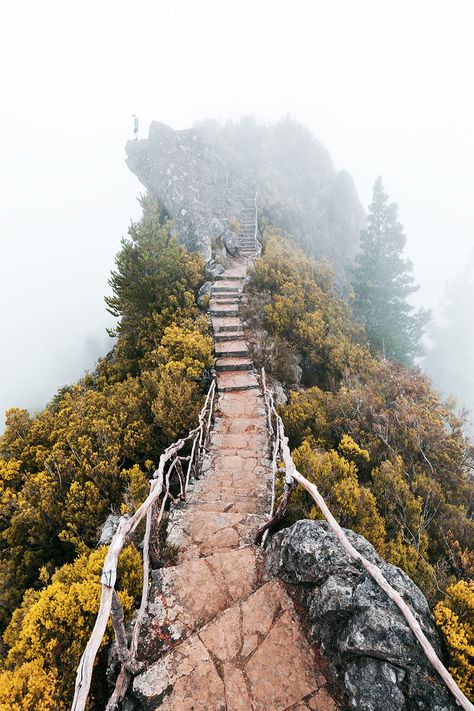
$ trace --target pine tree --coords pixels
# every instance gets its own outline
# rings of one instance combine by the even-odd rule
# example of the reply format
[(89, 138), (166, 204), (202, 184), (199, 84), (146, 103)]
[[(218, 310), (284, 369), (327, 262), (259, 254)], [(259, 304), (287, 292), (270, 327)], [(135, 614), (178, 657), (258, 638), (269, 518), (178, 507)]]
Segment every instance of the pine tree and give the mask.
[(360, 251), (356, 258), (353, 285), (355, 295), (354, 304), (354, 313), (365, 325), (366, 333), (371, 349), (391, 359), (407, 364), (412, 364), (414, 356), (420, 353), (420, 342), (429, 313), (423, 310), (417, 310), (407, 301), (407, 297), (418, 289), (411, 273), (413, 264), (402, 255), (406, 240), (402, 224), (398, 220), (398, 206), (394, 203), (389, 203), (389, 199), (384, 190), (381, 177), (378, 177), (374, 185), (372, 202), (369, 209), (367, 228), (360, 233)]

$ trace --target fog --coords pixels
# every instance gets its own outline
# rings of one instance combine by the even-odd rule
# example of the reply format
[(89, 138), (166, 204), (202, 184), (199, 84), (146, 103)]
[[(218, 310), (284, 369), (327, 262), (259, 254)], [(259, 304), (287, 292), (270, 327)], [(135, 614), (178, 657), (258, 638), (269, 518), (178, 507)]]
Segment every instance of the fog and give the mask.
[(416, 303), (437, 309), (446, 281), (460, 271), (474, 236), (474, 136), (472, 2), (459, 0), (449, 4), (436, 0), (385, 2), (381, 0), (292, 2), (195, 0), (112, 0), (73, 2), (20, 0), (2, 4), (0, 55), (2, 74), (0, 125), (0, 303), (2, 346), (0, 352), (0, 411), (12, 405), (39, 409), (61, 385), (77, 379), (111, 344), (104, 330), (110, 322), (103, 303), (108, 274), (130, 219), (138, 216), (139, 183), (124, 165), (124, 145), (132, 130), (132, 113), (138, 113), (142, 136), (153, 118), (180, 129), (208, 116), (224, 119), (252, 113), (273, 121), (289, 113), (308, 126), (328, 149), (337, 167), (349, 170), (366, 208), (375, 176), (382, 174), (388, 194), (400, 204), (400, 217), (408, 236), (407, 252), (415, 264), (415, 275), (421, 286)]

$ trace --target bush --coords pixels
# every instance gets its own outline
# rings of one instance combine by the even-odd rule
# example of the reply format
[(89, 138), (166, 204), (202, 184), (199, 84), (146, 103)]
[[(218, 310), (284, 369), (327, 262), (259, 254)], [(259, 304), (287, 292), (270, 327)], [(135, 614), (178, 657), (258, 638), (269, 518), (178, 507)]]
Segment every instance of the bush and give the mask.
[(447, 588), (447, 598), (437, 604), (434, 610), (435, 619), (443, 634), (451, 657), (450, 671), (457, 683), (471, 701), (474, 701), (474, 580), (461, 580)]
[[(4, 635), (4, 641), (9, 647), (3, 670), (0, 674), (0, 708), (7, 708), (9, 702), (21, 704), (18, 708), (38, 708), (34, 705), (41, 684), (47, 683), (47, 693), (41, 701), (44, 711), (68, 708), (73, 692), (76, 669), (93, 627), (99, 607), (101, 585), (100, 576), (106, 550), (103, 548), (80, 556), (73, 564), (66, 564), (54, 573), (49, 584), (40, 591), (27, 590), (21, 607), (16, 610)], [(128, 546), (121, 552), (117, 585), (118, 595), (127, 617), (134, 607), (134, 602), (141, 589), (141, 560), (138, 551), (132, 546)], [(101, 646), (105, 648), (111, 641), (110, 625)]]

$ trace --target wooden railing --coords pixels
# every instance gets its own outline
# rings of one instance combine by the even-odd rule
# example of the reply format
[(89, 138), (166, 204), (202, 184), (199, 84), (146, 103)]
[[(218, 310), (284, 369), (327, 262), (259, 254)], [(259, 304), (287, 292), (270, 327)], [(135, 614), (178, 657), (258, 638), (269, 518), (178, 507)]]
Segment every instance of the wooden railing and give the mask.
[[(145, 614), (148, 599), (150, 562), (150, 543), (152, 532), (156, 532), (163, 517), (167, 501), (184, 500), (190, 479), (198, 476), (204, 454), (207, 450), (215, 400), (216, 383), (213, 379), (198, 419), (198, 426), (185, 437), (170, 445), (161, 455), (158, 466), (150, 483), (150, 494), (131, 517), (123, 516), (113, 537), (106, 555), (102, 571), (100, 605), (94, 627), (78, 666), (72, 711), (84, 711), (90, 689), (95, 659), (104, 635), (109, 616), (111, 616), (121, 668), (116, 681), (116, 685), (106, 707), (107, 711), (115, 709), (125, 695), (131, 675), (138, 671), (136, 656), (140, 631)], [(133, 624), (130, 644), (128, 647), (123, 620), (123, 612), (115, 588), (119, 553), (144, 518), (146, 518), (145, 532), (143, 542), (143, 584), (140, 605)], [(187, 443), (191, 447), (189, 456), (180, 456), (180, 452)], [(173, 496), (170, 489), (173, 482), (178, 492), (177, 496)]]
[(458, 704), (467, 711), (474, 711), (474, 706), (463, 693), (439, 658), (420, 626), (412, 611), (400, 595), (383, 576), (379, 568), (368, 560), (355, 549), (332, 514), (316, 486), (299, 473), (293, 461), (288, 444), (288, 438), (285, 434), (283, 422), (275, 407), (272, 393), (267, 386), (265, 372), (262, 367), (262, 385), (266, 407), (268, 427), (272, 442), (273, 491), (275, 491), (275, 480), (279, 471), (278, 463), (282, 461), (285, 478), (285, 488), (278, 509), (274, 511), (275, 500), (273, 495), (270, 519), (257, 533), (257, 542), (262, 541), (278, 520), (282, 518), (292, 492), (297, 484), (301, 485), (309, 494), (317, 504), (329, 526), (350, 558), (365, 569), (376, 583), (398, 607), (434, 669), (440, 676)]

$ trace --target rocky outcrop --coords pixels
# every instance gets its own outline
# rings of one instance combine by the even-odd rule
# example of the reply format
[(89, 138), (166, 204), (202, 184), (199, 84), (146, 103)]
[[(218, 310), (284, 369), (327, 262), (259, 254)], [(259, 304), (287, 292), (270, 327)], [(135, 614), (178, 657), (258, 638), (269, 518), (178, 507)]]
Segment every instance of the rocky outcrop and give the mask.
[[(312, 638), (322, 649), (332, 663), (348, 700), (349, 708), (365, 711), (453, 711), (458, 708), (429, 663), (398, 609), (365, 571), (354, 564), (324, 521), (299, 521), (291, 527), (276, 534), (270, 543), (266, 563), (266, 576), (277, 575), (291, 585), (303, 602), (304, 616), (310, 628)], [(443, 657), (440, 641), (424, 595), (407, 575), (398, 568), (385, 562), (363, 536), (347, 530), (346, 535), (357, 550), (380, 568), (385, 577), (411, 607), (423, 630), (439, 656)]]
[(98, 545), (99, 546), (109, 545), (112, 540), (120, 521), (120, 516), (115, 514), (110, 514), (107, 518), (101, 530), (99, 538)]
[[(230, 221), (237, 219), (239, 196), (250, 197), (253, 193), (253, 186), (238, 180), (230, 172), (231, 166), (212, 144), (206, 141), (199, 129), (176, 131), (161, 122), (151, 122), (148, 139), (128, 142), (126, 148), (128, 165), (151, 194), (155, 196), (173, 220), (176, 234), (189, 250), (202, 252), (207, 262), (211, 260), (213, 243), (221, 239), (225, 245), (230, 240), (232, 248), (228, 253), (237, 256), (238, 235), (232, 240), (228, 233)], [(234, 204), (237, 200), (237, 210)]]
[(208, 263), (212, 257), (225, 264), (227, 255), (236, 256), (249, 247), (254, 251), (252, 204), (257, 186), (259, 208), (264, 219), (277, 226), (282, 233), (312, 256), (330, 258), (340, 286), (347, 282), (343, 269), (351, 266), (357, 247), (360, 230), (364, 224), (364, 214), (351, 177), (344, 171), (337, 172), (327, 152), (304, 127), (289, 119), (270, 125), (261, 125), (253, 119), (221, 125), (216, 122), (205, 122), (190, 129), (176, 131), (163, 123), (152, 122), (147, 139), (129, 142), (126, 147), (128, 165), (148, 191), (158, 199), (173, 221), (175, 233), (188, 249), (201, 252)]

